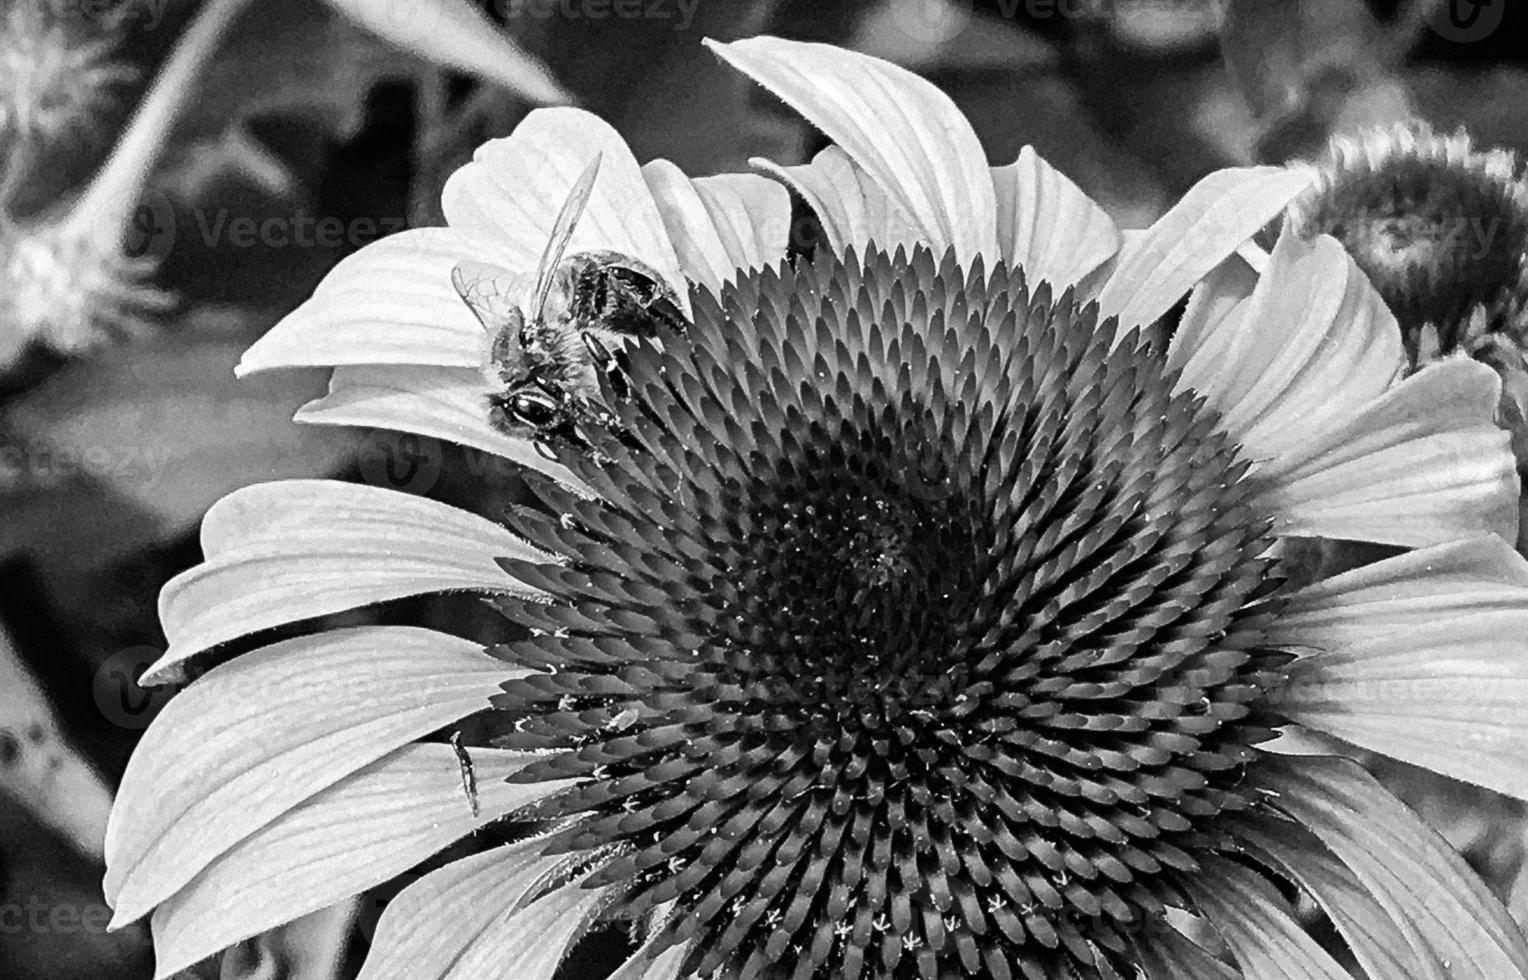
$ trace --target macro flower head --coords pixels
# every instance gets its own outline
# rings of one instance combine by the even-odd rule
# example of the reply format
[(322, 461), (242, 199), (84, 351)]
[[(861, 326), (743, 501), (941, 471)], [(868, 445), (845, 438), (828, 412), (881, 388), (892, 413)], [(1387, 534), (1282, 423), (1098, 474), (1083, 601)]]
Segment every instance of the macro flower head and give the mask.
[(1334, 138), (1316, 185), (1294, 203), (1289, 214), (1293, 227), (1303, 235), (1332, 234), (1344, 243), (1396, 314), (1415, 357), (1423, 362), (1458, 349), (1468, 350), (1486, 340), (1487, 332), (1501, 332), (1518, 339), (1528, 323), (1528, 189), (1517, 154), (1508, 149), (1477, 149), (1466, 132), (1440, 137), (1424, 124), (1410, 123)]
[[(152, 913), (160, 977), (258, 932), (422, 868), (380, 919), (362, 978), (553, 978), (571, 945), (601, 922), (628, 923), (635, 943), (618, 979), (1023, 977), (1027, 979), (1528, 976), (1528, 943), (1464, 861), (1352, 759), (1376, 752), (1521, 798), (1528, 566), (1514, 551), (1518, 486), (1491, 369), (1457, 359), (1409, 375), (1397, 321), (1337, 240), (1283, 235), (1268, 255), (1247, 242), (1311, 182), (1307, 172), (1262, 167), (1213, 173), (1149, 230), (1128, 234), (1032, 151), (993, 169), (965, 120), (937, 88), (885, 62), (829, 47), (758, 38), (714, 47), (834, 141), (809, 164), (692, 180), (661, 160), (641, 168), (607, 125), (574, 109), (537, 111), (446, 183), (447, 228), (402, 233), (360, 251), (247, 354), (244, 370), (333, 365), (330, 394), (301, 412), (309, 422), (393, 427), (497, 453), (525, 465), (536, 500), (491, 519), (383, 488), (314, 481), (256, 485), (220, 501), (203, 522), (204, 562), (166, 586), (160, 609), (171, 647), (147, 679), (173, 679), (209, 651), (290, 624), (406, 595), (480, 593), (527, 637), (490, 648), (434, 630), (388, 625), (310, 632), (221, 660), (167, 705), (129, 764), (108, 837), (107, 894), (121, 923)], [(533, 271), (594, 158), (600, 161), (567, 254), (614, 253), (662, 278), (681, 316), (596, 357), (598, 405), (568, 441), (496, 418), (489, 298), (459, 288), (471, 263), (496, 263), (514, 284)], [(1310, 538), (1381, 543), (1393, 556), (1326, 578), (1293, 577), (1285, 556)], [(789, 200), (798, 191), (825, 230), (814, 255), (786, 260)], [(443, 737), (470, 715), (483, 737), (466, 746)]]

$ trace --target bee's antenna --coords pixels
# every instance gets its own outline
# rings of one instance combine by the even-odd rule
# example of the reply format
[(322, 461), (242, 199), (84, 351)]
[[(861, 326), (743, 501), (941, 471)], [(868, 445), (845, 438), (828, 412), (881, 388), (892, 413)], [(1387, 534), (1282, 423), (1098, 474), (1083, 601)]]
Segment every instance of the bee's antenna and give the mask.
[(587, 205), (602, 159), (602, 153), (596, 153), (572, 188), (558, 214), (551, 234), (538, 266), (532, 306), (535, 319), (540, 319), (552, 286), (555, 271), (562, 258), (573, 232)]

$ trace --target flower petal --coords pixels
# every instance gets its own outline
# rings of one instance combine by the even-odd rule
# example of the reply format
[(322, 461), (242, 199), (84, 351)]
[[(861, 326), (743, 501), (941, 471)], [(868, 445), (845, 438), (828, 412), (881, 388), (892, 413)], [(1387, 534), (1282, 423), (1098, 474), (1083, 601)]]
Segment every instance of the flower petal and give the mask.
[(1314, 835), (1290, 821), (1259, 818), (1238, 822), (1234, 832), (1238, 839), (1255, 847), (1255, 854), (1270, 867), (1281, 869), (1316, 901), (1331, 920), (1369, 977), (1404, 977), (1416, 980), (1448, 980), (1448, 975), (1431, 951), (1420, 940), (1415, 947), (1405, 931), (1393, 920), (1347, 868)]
[(1259, 274), (1238, 252), (1229, 257), (1208, 274), (1191, 292), (1182, 317), (1169, 345), (1168, 364), (1170, 370), (1181, 371), (1187, 360), (1204, 346), (1208, 337), (1226, 330), (1228, 336), (1236, 336), (1246, 315), (1247, 301), (1261, 280)]
[[(569, 241), (568, 254), (604, 248), (644, 261), (669, 282), (688, 316), (688, 288), (658, 207), (628, 146), (610, 124), (583, 109), (550, 108), (531, 111), (509, 136), (480, 145), (471, 162), (454, 172), (443, 187), (442, 206), (449, 225), (475, 234), (502, 239), (539, 257), (549, 239), (558, 213), (575, 183), (597, 153), (602, 161), (586, 207)], [(490, 256), (479, 257), (505, 266), (510, 262)], [(536, 259), (516, 270), (532, 269)]]
[(128, 764), (108, 829), (105, 892), (120, 925), (143, 915), (234, 844), (308, 798), (400, 746), (485, 707), (503, 682), (521, 673), (485, 654), (477, 643), (429, 630), (399, 627), (368, 627), (340, 630), (276, 643), (213, 669), (168, 704), (147, 731)]
[(483, 359), (484, 330), (452, 286), (451, 271), (459, 261), (490, 259), (518, 266), (535, 262), (536, 253), (515, 250), (493, 237), (475, 236), (453, 229), (410, 229), (380, 239), (342, 260), (320, 283), (311, 297), (277, 324), (245, 352), (235, 370), (238, 376), (278, 368), (351, 364), (420, 364), (476, 368)]
[(1314, 941), (1286, 910), (1287, 906), (1268, 882), (1249, 869), (1217, 856), (1201, 857), (1201, 872), (1182, 882), (1184, 888), (1230, 948), (1246, 980), (1352, 980), (1351, 976)]
[[(544, 855), (545, 840), (533, 838), (456, 861), (415, 881), (389, 902), (377, 925), (374, 940), (358, 980), (468, 980), (458, 965), (467, 951), (480, 942), (552, 874), (569, 863), (568, 855)], [(501, 953), (507, 956), (513, 951), (504, 948)]]
[(1528, 699), (1528, 563), (1499, 537), (1488, 536), (1407, 553), (1326, 580), (1295, 594), (1268, 636), (1271, 643), (1291, 649), (1315, 651), (1292, 664), (1288, 685), (1279, 694), (1279, 710), (1293, 721), (1368, 749), (1521, 799), (1528, 799), (1528, 716), (1521, 707)]
[(838, 146), (830, 146), (817, 154), (810, 163), (796, 166), (782, 166), (758, 158), (750, 162), (774, 175), (800, 194), (819, 220), (828, 243), (835, 251), (841, 253), (852, 247), (862, 254), (871, 243), (891, 253), (903, 246), (910, 251), (913, 245), (926, 240), (926, 235), (900, 205), (877, 186), (867, 172), (856, 164)]
[(614, 973), (610, 976), (609, 980), (678, 980), (681, 967), (689, 948), (683, 944), (670, 947), (651, 959), (641, 950), (634, 954)]
[(1253, 768), (1248, 780), (1270, 791), (1269, 803), (1315, 833), (1349, 868), (1361, 884), (1414, 943), (1424, 944), (1445, 966), (1450, 980), (1484, 980), (1528, 976), (1528, 942), (1500, 903), (1457, 852), (1352, 760), (1331, 758), (1266, 758)]
[(692, 180), (676, 165), (666, 160), (654, 160), (641, 168), (644, 178), (658, 206), (684, 272), (693, 281), (715, 291), (723, 283), (735, 280), (737, 270), (761, 268), (778, 263), (785, 256), (791, 217), (789, 194), (784, 187), (766, 178), (750, 174), (728, 174)]
[(202, 528), (206, 561), (169, 581), (160, 595), (160, 618), (171, 648), (144, 674), (143, 683), (170, 680), (184, 660), (205, 649), (261, 630), (392, 599), (435, 592), (461, 590), (532, 594), (501, 571), (496, 556), (537, 560), (539, 554), (501, 526), (458, 508), (391, 490), (324, 480), (296, 480), (254, 485), (227, 496), (210, 510)]
[(1242, 975), (1213, 956), (1186, 936), (1166, 924), (1148, 924), (1141, 939), (1135, 944), (1142, 966), (1150, 980), (1242, 980)]
[[(1268, 268), (1245, 303), (1226, 310), (1224, 300), (1202, 295), (1185, 332), (1175, 336), (1170, 363), (1181, 370), (1180, 386), (1193, 389), (1221, 414), (1223, 426), (1253, 459), (1270, 459), (1309, 445), (1314, 433), (1341, 425), (1395, 384), (1406, 368), (1398, 324), (1368, 280), (1336, 240), (1326, 236), (1307, 242), (1288, 232), (1279, 238)], [(1206, 282), (1235, 287), (1239, 256)]]
[(546, 457), (530, 437), (503, 432), (489, 421), (488, 387), (480, 371), (455, 368), (380, 366), (338, 367), (331, 376), (328, 394), (301, 407), (294, 419), (307, 424), (367, 427), (414, 434), (455, 443), (469, 449), (480, 450), (547, 475), (568, 486), (584, 491), (586, 485), (562, 464)]
[(1516, 541), (1519, 485), (1508, 434), (1494, 424), (1501, 382), (1493, 370), (1473, 361), (1459, 359), (1433, 365), (1397, 385), (1346, 420), (1308, 434), (1308, 440), (1258, 467), (1255, 477), (1267, 486), (1264, 502), (1275, 516), (1277, 533), (1367, 541), (1406, 546), (1427, 546), (1487, 532)]
[(503, 977), (518, 980), (551, 980), (572, 944), (584, 931), (598, 909), (607, 904), (614, 889), (610, 887), (590, 889), (575, 881), (554, 890), (507, 917), (501, 916), (479, 939), (464, 950), (448, 976), (452, 980), (476, 980), (489, 977)]
[(398, 875), (475, 830), (569, 785), (566, 781), (513, 785), (507, 779), (537, 758), (531, 755), (488, 749), (473, 750), (480, 811), (475, 815), (463, 788), (459, 762), (451, 746), (439, 744), (415, 744), (402, 747), (310, 799), (238, 843), (157, 908), (151, 921), (156, 950), (156, 980), (160, 980), (231, 944), (358, 893)]
[(847, 153), (920, 229), (936, 253), (953, 245), (958, 259), (967, 264), (979, 254), (994, 259), (999, 255), (995, 228), (996, 200), (985, 154), (973, 130), (950, 98), (930, 83), (907, 70), (869, 56), (828, 45), (787, 41), (772, 37), (756, 37), (724, 44), (705, 42), (725, 60), (787, 102)]
[(1314, 172), (1279, 167), (1229, 168), (1206, 176), (1140, 238), (1121, 251), (1118, 264), (1099, 297), (1102, 317), (1117, 315), (1123, 328), (1148, 325), (1167, 312), (1191, 287), (1234, 252), (1236, 248), (1280, 214), (1288, 203), (1311, 183)]
[(1007, 264), (1020, 266), (1032, 288), (1043, 281), (1051, 283), (1056, 294), (1078, 283), (1109, 260), (1121, 247), (1122, 237), (1108, 214), (1059, 171), (1042, 159), (1031, 146), (1024, 146), (1014, 164), (991, 170), (996, 195), (999, 244)]

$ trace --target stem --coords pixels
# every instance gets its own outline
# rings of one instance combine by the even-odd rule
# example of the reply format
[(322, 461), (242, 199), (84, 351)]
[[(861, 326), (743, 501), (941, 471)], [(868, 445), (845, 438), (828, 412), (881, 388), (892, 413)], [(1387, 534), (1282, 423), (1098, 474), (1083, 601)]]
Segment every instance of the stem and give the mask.
[(417, 227), (433, 224), (438, 217), (440, 186), (437, 180), (443, 153), (451, 144), (446, 141), (448, 131), (443, 121), (447, 112), (446, 80), (442, 70), (429, 68), (417, 72), (415, 100), (416, 113), (413, 146), (413, 172), (408, 195), (408, 215), (410, 223)]
[(175, 122), (196, 91), (194, 81), (206, 66), (233, 21), (251, 0), (206, 0), (177, 43), (143, 98), (112, 152), (82, 195), (77, 199), (63, 225), (65, 234), (93, 237), (95, 245), (103, 251), (115, 251), (154, 168), (165, 149)]

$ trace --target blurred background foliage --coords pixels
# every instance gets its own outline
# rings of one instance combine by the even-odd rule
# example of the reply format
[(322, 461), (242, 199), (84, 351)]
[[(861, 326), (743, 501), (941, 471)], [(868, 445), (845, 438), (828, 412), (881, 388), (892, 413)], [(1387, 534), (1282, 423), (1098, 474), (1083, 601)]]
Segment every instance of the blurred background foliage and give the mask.
[[(1489, 31), (1459, 27), (1473, 0), (663, 0), (495, 0), (442, 34), (418, 30), (402, 2), (270, 0), (245, 8), (228, 0), (0, 0), (0, 104), (20, 105), (44, 58), (62, 58), (65, 95), (0, 117), (0, 722), (0, 979), (142, 980), (152, 974), (146, 929), (106, 934), (98, 881), (105, 806), (139, 734), (170, 692), (139, 690), (133, 681), (162, 647), (154, 609), (158, 586), (199, 558), (195, 524), (212, 500), (239, 486), (269, 478), (325, 475), (397, 486), (484, 511), (516, 490), (512, 477), (489, 474), (445, 445), (382, 433), (295, 427), (291, 411), (324, 389), (321, 372), (232, 379), (238, 352), (304, 298), (343, 255), (392, 230), (441, 223), (437, 194), (446, 175), (539, 103), (574, 101), (614, 122), (641, 160), (667, 156), (693, 175), (746, 168), (751, 155), (801, 163), (821, 139), (702, 48), (700, 38), (770, 33), (853, 46), (922, 71), (957, 99), (998, 164), (1031, 143), (1128, 226), (1145, 226), (1198, 178), (1220, 166), (1292, 160), (1318, 152), (1333, 131), (1419, 116), (1445, 131), (1465, 125), (1481, 144), (1528, 149), (1528, 4), (1480, 2)], [(320, 980), (353, 975), (389, 888), (246, 944), (196, 971), (202, 977)], [(1392, 779), (1507, 894), (1517, 886), (1523, 839), (1513, 806), (1398, 772)], [(185, 98), (151, 128), (131, 120), (201, 19), (220, 3), (228, 15), (177, 87)], [(466, 600), (434, 600), (367, 612), (463, 632), (495, 628), (483, 610)], [(59, 229), (79, 230), (146, 261), (126, 270), (33, 247)], [(568, 978), (602, 977), (622, 936), (595, 938), (563, 970)], [(117, 211), (79, 212), (134, 138), (139, 157), (114, 178)], [(96, 273), (125, 290), (130, 311), (92, 291)], [(281, 229), (252, 241), (235, 228)]]

